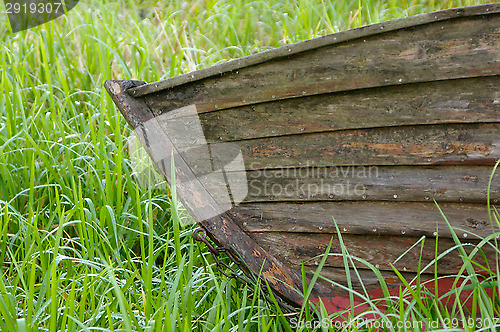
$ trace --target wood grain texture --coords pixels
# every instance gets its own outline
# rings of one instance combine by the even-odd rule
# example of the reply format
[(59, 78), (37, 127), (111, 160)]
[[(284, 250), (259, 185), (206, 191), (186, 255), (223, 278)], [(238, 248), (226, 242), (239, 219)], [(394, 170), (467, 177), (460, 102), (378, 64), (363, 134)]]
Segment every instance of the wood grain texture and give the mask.
[[(320, 202), (298, 203), (293, 202), (281, 203), (252, 203), (242, 204), (232, 209), (230, 213), (235, 221), (247, 232), (292, 232), (336, 234), (334, 219), (342, 234), (402, 236), (419, 237), (423, 236), (434, 237), (438, 234), (443, 238), (452, 238), (451, 230), (434, 202), (422, 203), (394, 202), (358, 201), (350, 202)], [(497, 225), (491, 225), (486, 205), (481, 204), (441, 203), (439, 206), (459, 237), (464, 240), (480, 237), (484, 238), (500, 231)]]
[[(350, 255), (361, 259), (384, 271), (392, 271), (391, 265), (395, 266), (399, 271), (408, 272), (418, 272), (421, 263), (420, 272), (434, 274), (434, 267), (430, 267), (423, 272), (424, 267), (434, 262), (436, 255), (436, 238), (425, 238), (425, 240), (409, 236), (394, 236), (358, 235), (344, 234), (342, 238), (345, 246)], [(344, 268), (344, 262), (340, 242), (337, 235), (312, 233), (302, 233), (265, 232), (249, 234), (254, 238), (269, 252), (282, 261), (289, 265), (299, 267), (303, 264), (310, 266), (318, 266), (330, 241), (332, 240), (332, 247), (324, 265), (331, 267)], [(436, 267), (439, 274), (445, 273), (454, 274), (458, 273), (463, 264), (463, 260), (460, 256), (458, 249), (450, 252), (438, 260)], [(454, 247), (453, 239), (443, 238), (438, 238), (437, 251), (438, 256), (450, 248)], [(495, 265), (495, 249), (485, 245), (484, 251), (490, 265)], [(475, 258), (479, 264), (487, 264), (479, 253)], [(354, 262), (357, 267), (366, 269), (370, 268), (361, 262)], [(469, 254), (474, 248), (470, 244), (463, 247)]]
[[(473, 165), (493, 165), (500, 156), (500, 124), (460, 124), (388, 127), (286, 136), (248, 140), (232, 143), (238, 145), (243, 155), (246, 170), (252, 170), (310, 166), (321, 167), (325, 166), (374, 165), (437, 165), (441, 164), (456, 165), (464, 164)], [(233, 159), (234, 150), (227, 149), (227, 143), (210, 144), (214, 164), (221, 165)], [(183, 150), (183, 157), (191, 165), (203, 166), (206, 162), (202, 153), (206, 146)]]
[(387, 32), (410, 28), (419, 28), (419, 26), (433, 23), (448, 24), (448, 21), (463, 17), (470, 17), (486, 15), (492, 15), (500, 12), (500, 4), (488, 4), (482, 5), (450, 9), (418, 15), (411, 17), (371, 25), (309, 40), (294, 44), (281, 47), (230, 61), (193, 72), (166, 79), (162, 81), (148, 84), (144, 86), (129, 89), (131, 95), (138, 97), (154, 93), (177, 86), (197, 81), (213, 76), (221, 76), (229, 72), (275, 60), (327, 46), (338, 44), (372, 36)]
[[(493, 168), (489, 166), (429, 166), (425, 167), (385, 166), (340, 166), (338, 167), (313, 167), (274, 169), (243, 172), (232, 176), (235, 180), (231, 186), (232, 194), (237, 197), (245, 197), (243, 203), (256, 202), (287, 202), (344, 201), (351, 200), (429, 202), (435, 201), (440, 202), (486, 203), (488, 185)], [(500, 183), (496, 174), (490, 187), (490, 198), (492, 202), (500, 202)], [(213, 194), (216, 199), (220, 199), (218, 190), (214, 187)]]
[[(264, 103), (199, 114), (199, 119), (202, 125), (205, 139), (208, 143), (234, 141), (246, 139), (341, 130), (407, 125), (455, 123), (500, 122), (500, 108), (498, 87), (500, 83), (500, 77), (483, 77), (477, 78), (383, 87), (297, 98)], [(190, 142), (189, 131), (170, 131), (177, 142)], [(191, 119), (185, 117), (170, 119), (170, 126), (190, 126)]]
[(200, 113), (276, 100), (335, 92), (403, 84), (474, 77), (493, 76), (500, 74), (500, 48), (497, 36), (500, 30), (497, 14), (487, 16), (465, 17), (447, 21), (445, 25), (440, 22), (370, 36), (365, 39), (360, 38), (348, 42), (326, 46), (291, 56), (262, 63), (258, 66), (245, 67), (222, 76), (215, 76), (183, 85), (172, 87), (161, 93), (155, 93), (144, 96), (146, 102), (156, 115), (189, 105), (195, 104)]
[[(297, 303), (301, 299), (295, 290), (300, 288), (301, 278), (297, 273), (265, 251), (238, 226), (205, 188), (179, 153), (178, 149), (172, 143), (169, 138), (146, 105), (139, 100), (129, 96), (124, 90), (131, 85), (129, 81), (107, 81), (106, 88), (124, 116), (129, 117), (133, 114), (134, 121), (129, 121), (134, 128), (139, 139), (163, 176), (172, 184), (172, 171), (174, 171), (176, 188), (181, 201), (189, 212), (207, 232), (218, 245), (232, 249), (240, 256), (247, 265), (242, 267), (245, 272), (251, 275), (261, 275), (275, 291), (289, 301)], [(170, 168), (174, 166), (174, 170)]]
[[(300, 264), (305, 260), (309, 278), (327, 244), (333, 236), (335, 252), (340, 253), (334, 218), (351, 254), (360, 256), (381, 269), (386, 282), (398, 286), (389, 265), (392, 261), (408, 278), (416, 274), (420, 251), (414, 247), (401, 260), (394, 262), (421, 237), (425, 235), (424, 262), (432, 261), (437, 234), (439, 239), (438, 252), (453, 247), (452, 234), (432, 200), (436, 199), (461, 240), (473, 243), (499, 229), (491, 225), (484, 199), (490, 167), (500, 158), (500, 128), (498, 83), (500, 71), (499, 22), (500, 4), (483, 6), (448, 10), (371, 26), (284, 47), (152, 84), (134, 81), (106, 82), (106, 88), (168, 182), (172, 184), (171, 171), (175, 172), (178, 194), (188, 210), (216, 243), (235, 251), (247, 264), (242, 270), (249, 275), (261, 275), (277, 293), (292, 303), (299, 304), (303, 298), (293, 289), (301, 289)], [(223, 203), (218, 194), (233, 189), (228, 176), (245, 170), (248, 181), (236, 185), (253, 189), (249, 180), (258, 180), (257, 190), (276, 185), (285, 187), (299, 180), (298, 185), (318, 186), (317, 194), (306, 196), (297, 191), (287, 198), (271, 193), (251, 193), (239, 207)], [(299, 175), (275, 176), (285, 169), (335, 169), (353, 166), (377, 167), (376, 177)], [(342, 258), (329, 256), (323, 275), (346, 284)], [(322, 180), (345, 187), (349, 184), (363, 186), (364, 192), (333, 194), (324, 191)], [(313, 296), (347, 296), (340, 288), (321, 282), (314, 287)], [(453, 273), (460, 267), (460, 259), (450, 254), (437, 264), (439, 273)], [(375, 290), (378, 281), (363, 267), (353, 289), (361, 289), (361, 281)], [(201, 178), (224, 169), (224, 178), (204, 183)], [(491, 203), (500, 200), (498, 180), (493, 178)], [(225, 165), (240, 157), (244, 168), (227, 170)], [(199, 137), (189, 137), (193, 124), (200, 124)], [(493, 258), (491, 249), (486, 249), (486, 257)], [(270, 184), (265, 184), (266, 174), (271, 176)], [(183, 114), (191, 114), (194, 118), (183, 119)], [(233, 197), (245, 195), (235, 191)], [(170, 158), (174, 155), (174, 171)]]

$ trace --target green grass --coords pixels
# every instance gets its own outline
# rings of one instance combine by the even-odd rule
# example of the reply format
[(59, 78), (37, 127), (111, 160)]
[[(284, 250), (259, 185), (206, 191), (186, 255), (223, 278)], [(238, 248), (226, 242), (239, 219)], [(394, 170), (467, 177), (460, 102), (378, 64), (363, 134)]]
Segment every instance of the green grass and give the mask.
[[(473, 1), (305, 1), (178, 1), (129, 1), (115, 2), (88, 0), (79, 4), (68, 15), (30, 30), (12, 34), (5, 14), (0, 17), (0, 70), (2, 95), (0, 105), (0, 330), (98, 331), (179, 331), (199, 330), (220, 331), (288, 331), (296, 329), (291, 322), (295, 316), (285, 315), (275, 305), (267, 303), (259, 289), (250, 290), (218, 274), (205, 248), (192, 242), (192, 228), (179, 227), (180, 219), (186, 217), (165, 191), (141, 189), (133, 180), (125, 140), (130, 130), (103, 89), (105, 79), (135, 79), (153, 81), (286, 44), (372, 23), (450, 7), (480, 3)], [(417, 292), (403, 300), (388, 299), (393, 305), (384, 319), (464, 317), (458, 304), (456, 311), (449, 312), (435, 303), (424, 303)], [(475, 300), (480, 304), (483, 317), (499, 317), (499, 298), (487, 298), (482, 290), (486, 282), (500, 286), (499, 267), (489, 267), (491, 278), (483, 282), (471, 270), (473, 263), (465, 258), (463, 277), (469, 277), (476, 287)], [(325, 318), (326, 313), (320, 309), (313, 313), (306, 309), (302, 315), (309, 321)], [(346, 266), (354, 259), (345, 252)], [(498, 212), (491, 219), (498, 222)], [(326, 330), (320, 327), (303, 330)]]

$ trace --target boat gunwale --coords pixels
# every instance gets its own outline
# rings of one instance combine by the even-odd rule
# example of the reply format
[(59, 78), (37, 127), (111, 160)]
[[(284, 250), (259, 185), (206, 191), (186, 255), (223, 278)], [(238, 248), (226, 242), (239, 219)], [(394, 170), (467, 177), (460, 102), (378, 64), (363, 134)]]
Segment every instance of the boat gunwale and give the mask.
[(171, 88), (198, 81), (215, 76), (221, 75), (247, 67), (261, 64), (270, 61), (324, 47), (378, 34), (459, 18), (496, 14), (500, 13), (500, 3), (492, 3), (473, 6), (452, 8), (383, 22), (369, 25), (332, 34), (268, 50), (258, 53), (216, 64), (212, 66), (162, 80), (127, 89), (127, 93), (136, 98), (155, 93)]

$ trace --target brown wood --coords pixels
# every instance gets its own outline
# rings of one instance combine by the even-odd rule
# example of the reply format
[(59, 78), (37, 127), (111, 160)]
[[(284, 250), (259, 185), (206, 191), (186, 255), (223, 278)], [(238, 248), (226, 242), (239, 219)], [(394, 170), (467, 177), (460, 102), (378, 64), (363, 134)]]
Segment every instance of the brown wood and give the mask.
[[(370, 26), (283, 47), (150, 84), (138, 81), (107, 81), (106, 89), (170, 184), (173, 170), (178, 195), (188, 210), (215, 243), (233, 250), (248, 264), (242, 269), (249, 275), (261, 275), (282, 298), (296, 305), (301, 304), (301, 267), (303, 262), (309, 279), (328, 243), (333, 238), (332, 253), (341, 252), (335, 222), (350, 253), (363, 258), (380, 269), (386, 282), (393, 288), (401, 284), (389, 267), (392, 262), (409, 280), (417, 274), (420, 250), (413, 248), (400, 261), (394, 262), (419, 239), (426, 237), (422, 258), (424, 265), (435, 257), (436, 239), (438, 253), (454, 247), (453, 234), (434, 202), (435, 199), (461, 242), (473, 244), (499, 230), (488, 203), (497, 204), (500, 197), (498, 175), (489, 180), (493, 167), (500, 157), (500, 96), (498, 92), (500, 68), (500, 4), (491, 4), (442, 11)], [(356, 275), (352, 289), (380, 292), (380, 285), (373, 272), (358, 263), (360, 281)], [(346, 274), (341, 257), (330, 256), (321, 275), (346, 286)], [(313, 297), (348, 297), (348, 292), (321, 280), (313, 289)], [(438, 261), (437, 272), (444, 275), (457, 272), (462, 262), (455, 251)], [(495, 257), (492, 242), (484, 247), (490, 264)], [(432, 271), (427, 271), (421, 278), (432, 280)], [(173, 155), (175, 168), (170, 170)]]
[(263, 63), (298, 54), (326, 46), (344, 43), (388, 32), (411, 28), (417, 28), (434, 23), (438, 23), (448, 24), (450, 20), (463, 17), (469, 17), (489, 15), (493, 15), (500, 12), (500, 4), (485, 5), (473, 6), (440, 11), (371, 25), (313, 39), (290, 45), (288, 45), (264, 52), (233, 60), (207, 68), (174, 77), (158, 82), (151, 83), (143, 86), (130, 89), (130, 93), (137, 98), (145, 95), (163, 91), (170, 88), (183, 85), (214, 76), (221, 76), (229, 72), (236, 71), (247, 67), (259, 65)]
[[(333, 204), (328, 202), (288, 203), (256, 203), (242, 204), (232, 209), (230, 213), (240, 226), (247, 232), (282, 232), (321, 233), (336, 234), (334, 219), (342, 234), (402, 236), (420, 237), (422, 236), (435, 237), (437, 231), (440, 237), (452, 238), (451, 232), (435, 203), (386, 202), (368, 201), (353, 201), (351, 202), (337, 202)], [(492, 227), (487, 209), (483, 204), (443, 203), (438, 205), (455, 231), (459, 238), (465, 241), (479, 237), (483, 238), (499, 231), (498, 226)]]
[[(424, 167), (394, 166), (354, 166), (312, 167), (298, 168), (267, 169), (243, 172), (235, 177), (242, 182), (232, 190), (234, 195), (247, 197), (242, 202), (285, 202), (344, 201), (348, 200), (430, 202), (434, 201), (443, 202), (486, 203), (488, 183), (493, 169), (489, 166), (428, 166)], [(490, 192), (490, 198), (494, 202), (500, 201), (500, 188), (494, 186)], [(213, 196), (218, 200), (220, 193), (214, 190)]]
[(303, 96), (384, 86), (473, 77), (500, 75), (499, 52), (498, 40), (493, 37), (498, 31), (498, 15), (479, 17), (463, 17), (448, 21), (446, 25), (439, 22), (422, 26), (373, 35), (364, 39), (360, 38), (344, 43), (326, 46), (295, 55), (266, 62), (258, 66), (245, 67), (222, 76), (213, 76), (190, 84), (169, 88), (168, 93), (145, 95), (145, 100), (156, 115), (195, 103), (199, 113), (276, 100), (286, 99)]
[[(349, 252), (353, 256), (369, 262), (380, 270), (392, 271), (391, 265), (395, 266), (399, 271), (408, 272), (415, 272), (422, 271), (427, 265), (432, 263), (436, 255), (436, 238), (426, 238), (424, 242), (419, 242), (419, 238), (410, 236), (353, 235), (349, 234), (343, 234), (343, 241)], [(264, 232), (262, 233), (251, 233), (252, 237), (258, 240), (261, 245), (269, 252), (282, 261), (292, 266), (299, 267), (303, 264), (309, 266), (318, 266), (331, 239), (333, 239), (333, 244), (325, 264), (326, 266), (340, 268), (344, 267), (342, 252), (338, 237), (334, 234), (302, 233)], [(463, 264), (458, 248), (440, 259), (436, 265), (437, 273), (457, 274)], [(437, 256), (455, 245), (452, 239), (443, 238), (438, 240)], [(494, 266), (496, 259), (495, 250), (488, 246), (484, 246), (485, 256), (489, 258), (489, 264)], [(478, 263), (483, 264), (487, 263), (478, 254), (475, 258)], [(367, 269), (366, 265), (360, 262), (356, 262), (357, 267)], [(427, 273), (434, 273), (434, 267), (423, 271)], [(472, 246), (464, 246), (465, 250), (470, 253)], [(419, 271), (419, 260), (421, 265)]]
[[(158, 150), (157, 144), (161, 145), (160, 149), (164, 156), (174, 155), (176, 183), (178, 194), (187, 210), (191, 213), (214, 240), (221, 246), (233, 248), (241, 257), (251, 270), (246, 273), (259, 271), (272, 288), (284, 296), (287, 300), (296, 302), (300, 300), (300, 296), (294, 291), (300, 287), (300, 277), (292, 270), (274, 257), (270, 255), (237, 226), (205, 189), (191, 169), (185, 162), (162, 129), (148, 111), (145, 105), (126, 94), (125, 89), (131, 85), (128, 81), (107, 81), (106, 88), (114, 101), (119, 101), (117, 104), (121, 112), (125, 115), (134, 110), (141, 110), (139, 119), (146, 120), (142, 122), (137, 122), (137, 126), (134, 128), (141, 142), (155, 162), (159, 167), (160, 172), (167, 178), (171, 180), (171, 164), (157, 158), (160, 154), (151, 150)], [(210, 218), (214, 211), (220, 212)]]
[[(450, 164), (493, 165), (500, 156), (500, 124), (496, 123), (486, 124), (461, 124), (389, 127), (297, 135), (247, 140), (237, 143), (244, 156), (245, 169), (248, 170), (310, 166), (320, 167), (324, 166), (375, 165), (429, 165)], [(219, 164), (232, 159), (233, 151), (227, 149), (226, 144), (211, 144), (213, 163)], [(198, 165), (200, 174), (206, 172), (202, 165), (208, 165), (202, 161), (203, 156), (196, 147), (182, 152), (187, 164)], [(200, 150), (206, 149), (203, 145)]]
[[(281, 101), (276, 101), (199, 114), (207, 142), (234, 141), (245, 139), (331, 131), (338, 130), (410, 125), (457, 123), (496, 122), (500, 111), (500, 105), (497, 101), (500, 82), (499, 77), (480, 77), (467, 79), (365, 89), (347, 93), (335, 93), (304, 97)], [(186, 119), (174, 119), (175, 125), (184, 125)], [(180, 142), (187, 137), (176, 137)]]

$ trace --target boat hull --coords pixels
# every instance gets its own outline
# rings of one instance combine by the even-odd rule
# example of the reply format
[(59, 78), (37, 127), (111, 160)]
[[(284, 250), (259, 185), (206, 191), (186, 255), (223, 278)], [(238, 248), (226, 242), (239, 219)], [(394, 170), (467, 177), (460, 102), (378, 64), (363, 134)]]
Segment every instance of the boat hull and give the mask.
[[(170, 184), (174, 173), (178, 193), (187, 209), (215, 243), (236, 253), (246, 265), (242, 269), (250, 276), (261, 275), (284, 300), (296, 306), (303, 302), (302, 271), (311, 279), (319, 265), (322, 275), (313, 288), (311, 297), (329, 299), (332, 308), (340, 308), (351, 291), (379, 294), (383, 283), (393, 290), (404, 284), (400, 278), (434, 281), (438, 277), (460, 273), (463, 261), (456, 246), (458, 241), (474, 244), (498, 231), (492, 207), (500, 200), (499, 180), (492, 173), (500, 154), (500, 107), (498, 87), (500, 82), (500, 5), (494, 4), (442, 11), (356, 29), (269, 51), (151, 84), (135, 81), (107, 81), (106, 89)], [(473, 257), (480, 264), (495, 264), (495, 247), (488, 244), (482, 247), (485, 255)], [(452, 282), (429, 283), (429, 289), (449, 290)], [(470, 254), (472, 246), (466, 245), (463, 249)], [(346, 257), (358, 257), (350, 262)]]

